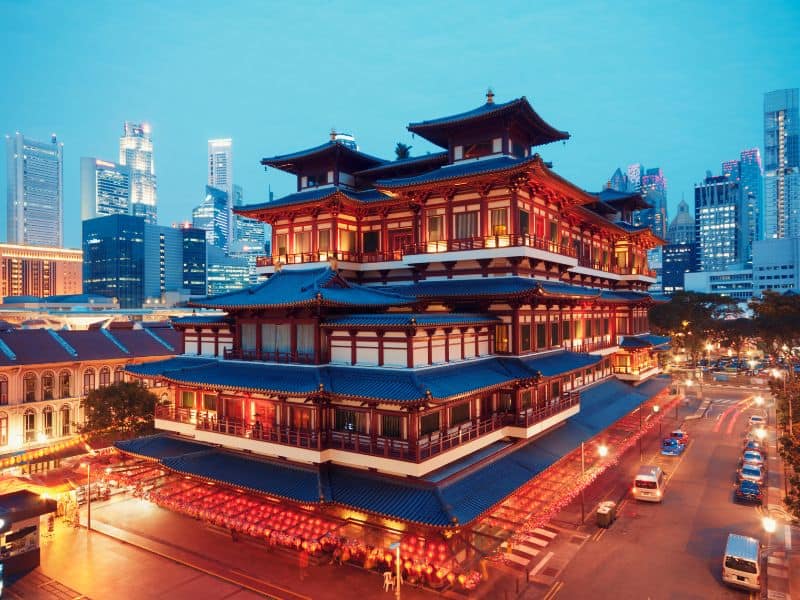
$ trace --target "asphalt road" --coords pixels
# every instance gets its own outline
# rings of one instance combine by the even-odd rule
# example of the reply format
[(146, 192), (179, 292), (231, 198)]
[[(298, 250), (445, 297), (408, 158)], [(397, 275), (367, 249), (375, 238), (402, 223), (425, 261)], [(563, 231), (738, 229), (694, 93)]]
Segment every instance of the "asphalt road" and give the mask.
[[(561, 575), (561, 583), (545, 597), (563, 599), (690, 599), (747, 598), (749, 593), (724, 586), (721, 581), (721, 559), (728, 533), (733, 532), (765, 540), (758, 508), (732, 502), (735, 472), (748, 416), (758, 412), (747, 399), (752, 397), (752, 391), (706, 389), (706, 394), (713, 402), (705, 418), (686, 422), (685, 428), (693, 436), (690, 445), (681, 457), (663, 457), (651, 454), (644, 459), (647, 464), (661, 464), (669, 479), (663, 503), (659, 504), (634, 501), (628, 497), (621, 505), (619, 519), (607, 530), (598, 530)], [(631, 482), (638, 465), (638, 459), (620, 467), (628, 470)]]

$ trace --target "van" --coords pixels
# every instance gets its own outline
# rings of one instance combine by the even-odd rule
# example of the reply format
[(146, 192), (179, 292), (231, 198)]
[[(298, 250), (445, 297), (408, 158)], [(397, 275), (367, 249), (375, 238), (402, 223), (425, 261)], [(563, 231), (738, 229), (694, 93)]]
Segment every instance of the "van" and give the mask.
[(642, 465), (639, 469), (633, 483), (632, 492), (634, 499), (643, 501), (662, 502), (666, 479), (663, 470), (657, 466)]
[(735, 586), (757, 591), (761, 589), (761, 557), (759, 541), (753, 538), (731, 533), (728, 537), (723, 561), (722, 574), (723, 582)]

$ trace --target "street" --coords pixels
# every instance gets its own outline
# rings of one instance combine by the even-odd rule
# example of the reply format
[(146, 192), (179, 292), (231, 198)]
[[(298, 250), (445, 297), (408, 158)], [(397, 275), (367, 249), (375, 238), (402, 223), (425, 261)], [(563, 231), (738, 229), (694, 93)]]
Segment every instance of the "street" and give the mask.
[[(713, 400), (704, 417), (686, 422), (685, 427), (692, 437), (689, 447), (680, 457), (661, 457), (653, 447), (645, 455), (645, 464), (660, 464), (669, 478), (663, 502), (650, 504), (626, 498), (620, 505), (619, 520), (608, 529), (597, 529), (545, 597), (569, 599), (586, 598), (586, 590), (592, 590), (591, 598), (746, 598), (749, 593), (727, 587), (721, 583), (721, 561), (728, 533), (739, 533), (769, 543), (761, 525), (762, 508), (733, 503), (734, 474), (742, 448), (743, 435), (749, 415), (759, 412), (752, 404), (753, 391), (707, 388), (705, 397)], [(769, 464), (776, 464), (774, 429), (770, 433)], [(638, 461), (620, 467), (628, 470), (630, 483), (638, 465)], [(771, 468), (769, 474), (771, 487), (776, 483), (777, 469)], [(782, 526), (775, 535), (776, 546), (782, 545)], [(773, 489), (769, 502), (778, 503), (777, 490)]]

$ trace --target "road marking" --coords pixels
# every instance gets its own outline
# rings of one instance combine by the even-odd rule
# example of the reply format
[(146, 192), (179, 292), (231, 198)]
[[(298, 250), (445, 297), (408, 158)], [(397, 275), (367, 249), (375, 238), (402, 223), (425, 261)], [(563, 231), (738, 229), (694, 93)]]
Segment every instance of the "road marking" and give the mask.
[(554, 539), (558, 534), (554, 532), (550, 531), (541, 528), (537, 528), (533, 530), (533, 532), (550, 538), (550, 539)]
[(506, 553), (504, 558), (510, 561), (523, 566), (527, 566), (531, 560), (516, 555), (512, 553)]
[(592, 540), (596, 542), (599, 541), (602, 536), (606, 533), (608, 529), (606, 528), (601, 528), (592, 536)]
[(514, 550), (518, 550), (523, 553), (531, 556), (535, 556), (539, 554), (539, 550), (523, 544), (515, 544), (513, 547)]
[(539, 571), (541, 571), (549, 560), (554, 556), (554, 552), (548, 552), (530, 572), (529, 571), (528, 578), (529, 580), (537, 575)]
[(545, 595), (543, 600), (551, 600), (556, 597), (556, 596), (560, 591), (564, 585), (564, 581), (559, 581), (554, 583)]

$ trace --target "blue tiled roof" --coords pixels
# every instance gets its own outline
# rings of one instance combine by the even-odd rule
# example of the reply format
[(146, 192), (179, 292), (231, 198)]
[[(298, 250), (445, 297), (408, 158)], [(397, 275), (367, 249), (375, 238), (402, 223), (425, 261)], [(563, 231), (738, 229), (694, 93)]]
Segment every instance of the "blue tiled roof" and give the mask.
[(409, 124), (408, 130), (419, 135), (440, 146), (446, 147), (448, 138), (447, 132), (454, 126), (462, 126), (471, 121), (511, 114), (516, 116), (521, 127), (525, 128), (531, 137), (531, 143), (538, 145), (570, 138), (569, 133), (557, 130), (544, 121), (533, 109), (525, 96), (503, 103), (488, 102), (474, 109), (461, 113), (424, 121)]
[[(441, 527), (454, 525), (454, 517), (459, 525), (466, 525), (497, 504), (561, 458), (632, 411), (669, 384), (669, 378), (653, 378), (636, 388), (615, 379), (604, 381), (581, 391), (581, 411), (562, 426), (533, 441), (478, 465), (472, 462), (463, 471), (435, 481), (401, 479), (330, 464), (319, 467), (306, 467), (247, 457), (202, 445), (164, 436), (155, 436), (117, 443), (120, 450), (159, 458), (164, 466), (180, 472), (305, 503), (322, 501), (342, 505), (399, 520)], [(178, 453), (182, 444), (187, 444), (185, 456)]]
[(189, 302), (193, 306), (223, 309), (281, 307), (316, 304), (342, 306), (366, 306), (385, 307), (409, 304), (410, 300), (383, 290), (352, 284), (339, 277), (336, 272), (325, 266), (307, 269), (285, 269), (273, 275), (264, 283), (245, 289)]
[(438, 326), (452, 326), (481, 323), (493, 323), (498, 321), (497, 317), (487, 315), (460, 313), (378, 313), (374, 314), (350, 315), (329, 319), (322, 324), (323, 327), (345, 327), (349, 326), (368, 327), (415, 327)]
[(392, 199), (390, 197), (374, 189), (359, 191), (353, 190), (345, 186), (325, 186), (317, 188), (313, 188), (294, 193), (266, 202), (236, 207), (235, 212), (245, 214), (253, 211), (291, 205), (323, 201), (338, 193), (357, 202), (369, 203)]
[(265, 493), (305, 503), (316, 503), (320, 502), (319, 485), (319, 475), (316, 469), (261, 459), (249, 458), (229, 452), (215, 450), (209, 453), (195, 454), (165, 458), (161, 461), (164, 466), (180, 473), (199, 476), (209, 480), (232, 485), (252, 491)]
[(388, 161), (380, 165), (361, 170), (356, 175), (358, 176), (373, 177), (384, 172), (401, 169), (411, 170), (418, 165), (422, 166), (428, 163), (436, 163), (443, 164), (447, 162), (449, 153), (444, 151), (392, 161)]
[(226, 315), (193, 315), (189, 316), (170, 319), (173, 324), (182, 325), (201, 325), (210, 324), (231, 323), (231, 319)]
[(650, 299), (653, 297), (648, 292), (642, 292), (623, 290), (615, 291), (607, 290), (603, 290), (600, 297), (601, 300), (618, 301), (638, 301)]
[(561, 351), (541, 357), (522, 358), (520, 359), (527, 368), (540, 372), (544, 377), (550, 377), (582, 368), (592, 366), (601, 361), (603, 357), (598, 355), (579, 353), (568, 351)]
[(164, 458), (182, 456), (205, 452), (213, 448), (213, 446), (179, 438), (169, 435), (160, 434), (156, 435), (114, 442), (116, 447), (128, 453), (159, 460)]
[(170, 372), (199, 368), (208, 367), (218, 362), (216, 359), (186, 356), (176, 356), (164, 360), (154, 361), (137, 364), (132, 364), (126, 365), (125, 370), (132, 374), (145, 377), (158, 376)]
[(512, 277), (469, 279), (459, 279), (435, 281), (424, 281), (413, 284), (388, 286), (385, 289), (397, 294), (415, 298), (444, 297), (463, 297), (486, 296), (518, 294), (535, 291), (538, 287), (537, 280), (530, 278)]
[(383, 159), (369, 155), (361, 151), (350, 148), (339, 141), (328, 141), (320, 145), (310, 148), (287, 154), (264, 158), (261, 160), (261, 164), (271, 166), (291, 172), (296, 171), (286, 168), (297, 161), (306, 160), (313, 157), (326, 154), (336, 149), (367, 165), (374, 165), (381, 164), (388, 161)]
[(629, 232), (638, 232), (647, 230), (650, 227), (646, 225), (633, 225), (624, 221), (615, 221), (613, 224)]
[(586, 297), (600, 297), (602, 290), (599, 289), (573, 285), (561, 282), (542, 280), (537, 282), (546, 295)]
[(659, 347), (667, 344), (670, 342), (671, 338), (667, 336), (659, 336), (651, 334), (642, 334), (644, 335), (628, 336), (624, 336), (620, 344), (620, 348), (640, 348)]
[(434, 182), (451, 180), (467, 176), (486, 174), (514, 169), (540, 160), (537, 155), (525, 158), (518, 158), (505, 155), (497, 157), (490, 157), (458, 163), (442, 167), (424, 174), (411, 177), (379, 180), (375, 183), (376, 187), (389, 189), (407, 187)]

